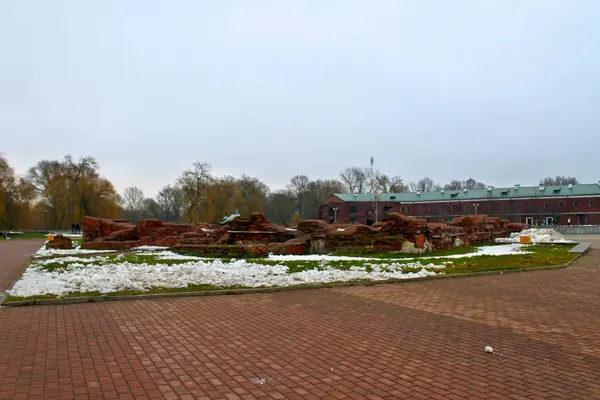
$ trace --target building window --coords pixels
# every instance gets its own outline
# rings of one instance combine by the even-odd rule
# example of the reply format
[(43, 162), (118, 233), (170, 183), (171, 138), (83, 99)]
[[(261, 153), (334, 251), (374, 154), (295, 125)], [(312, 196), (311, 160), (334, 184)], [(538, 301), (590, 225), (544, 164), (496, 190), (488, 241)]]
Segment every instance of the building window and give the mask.
[(574, 208), (577, 208), (578, 206), (578, 201), (575, 201), (574, 204)]
[(516, 203), (516, 209), (519, 210), (520, 208), (520, 203)]
[(593, 206), (593, 200), (589, 200), (589, 207), (592, 208)]
[(559, 204), (559, 208), (563, 208), (564, 206), (564, 202), (561, 201)]
[(454, 211), (455, 211), (455, 207), (456, 209), (455, 205), (451, 205), (451, 210)]
[(404, 212), (405, 211), (405, 207), (401, 207), (401, 212)]
[(349, 213), (354, 214), (358, 213), (357, 212), (357, 206), (350, 206), (349, 209)]
[(419, 214), (422, 213), (422, 207), (420, 206), (418, 206), (418, 210), (417, 208)]
[(528, 205), (529, 210), (530, 209), (531, 210), (533, 206), (530, 202)]
[(439, 212), (444, 212), (444, 206), (440, 205), (439, 210), (441, 211)]
[(383, 212), (384, 212), (384, 216), (386, 216), (392, 211), (392, 207), (390, 206), (385, 206)]
[(547, 209), (548, 207), (548, 202), (545, 202), (544, 204), (544, 208)]
[(431, 206), (427, 206), (427, 211), (430, 212), (431, 212)]
[(356, 218), (354, 217), (350, 217), (349, 221), (351, 224), (356, 223)]
[(407, 207), (407, 212), (410, 213), (411, 209), (410, 207)]
[(334, 210), (335, 209), (331, 208), (329, 210), (329, 216), (332, 217), (334, 216)]

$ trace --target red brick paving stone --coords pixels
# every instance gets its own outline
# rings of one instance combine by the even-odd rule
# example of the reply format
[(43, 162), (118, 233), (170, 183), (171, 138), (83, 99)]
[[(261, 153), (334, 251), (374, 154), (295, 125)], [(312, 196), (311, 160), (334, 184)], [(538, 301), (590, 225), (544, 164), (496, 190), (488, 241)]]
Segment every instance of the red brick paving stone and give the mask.
[[(600, 349), (597, 345), (600, 338), (600, 251), (595, 250), (568, 269), (402, 284), (223, 297), (203, 297), (0, 309), (0, 349), (10, 349), (0, 353), (0, 398), (25, 398), (42, 387), (47, 397), (73, 398), (85, 388), (90, 398), (208, 398), (212, 399), (243, 398), (268, 399), (279, 398), (419, 398), (423, 399), (448, 398), (600, 398)], [(263, 386), (249, 381), (253, 376), (268, 379)], [(482, 349), (489, 343), (498, 353), (486, 354)]]
[(44, 239), (28, 239), (19, 240), (15, 239), (13, 240), (0, 240), (0, 293), (9, 289), (14, 281), (20, 276), (26, 267), (32, 254), (42, 247), (44, 243)]

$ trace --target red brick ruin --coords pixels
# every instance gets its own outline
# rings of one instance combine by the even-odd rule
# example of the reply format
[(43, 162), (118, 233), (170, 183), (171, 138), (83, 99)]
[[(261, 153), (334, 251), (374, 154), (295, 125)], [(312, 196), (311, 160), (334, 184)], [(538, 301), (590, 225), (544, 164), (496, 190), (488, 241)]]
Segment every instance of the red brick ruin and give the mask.
[(370, 252), (397, 252), (416, 253), (492, 242), (495, 238), (506, 237), (511, 233), (521, 231), (526, 225), (483, 215), (478, 215), (455, 218), (449, 223), (428, 223), (424, 220), (397, 214), (390, 214), (386, 222), (378, 222), (371, 226), (355, 224), (330, 224), (321, 220), (306, 220), (299, 223), (295, 229), (271, 223), (261, 214), (255, 213), (247, 219), (236, 217), (229, 226), (204, 223), (179, 224), (152, 219), (142, 220), (134, 224), (127, 221), (89, 217), (83, 219), (83, 249), (124, 250), (139, 246), (163, 246), (200, 255), (233, 257), (264, 256), (270, 253), (283, 254), (325, 253), (335, 251)]

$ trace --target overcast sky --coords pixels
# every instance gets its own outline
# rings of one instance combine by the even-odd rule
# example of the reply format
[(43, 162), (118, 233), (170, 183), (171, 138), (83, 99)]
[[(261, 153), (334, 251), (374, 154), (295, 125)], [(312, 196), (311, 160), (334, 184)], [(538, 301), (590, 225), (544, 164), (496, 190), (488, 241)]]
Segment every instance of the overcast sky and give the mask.
[(0, 1), (0, 150), (20, 174), (39, 160), (92, 155), (99, 161), (102, 173), (113, 182), (120, 193), (126, 186), (139, 185), (150, 196), (162, 186), (172, 182), (195, 161), (210, 162), (216, 174), (256, 176), (274, 188), (282, 188), (292, 175), (303, 173), (313, 179), (335, 177), (344, 166), (367, 164), (372, 154), (379, 170), (412, 181), (428, 175), (441, 183), (471, 176), (492, 185), (535, 184), (546, 175), (572, 175), (587, 183), (600, 179), (597, 163), (600, 141), (600, 0), (481, 1), (385, 0), (296, 1), (100, 0), (44, 1)]

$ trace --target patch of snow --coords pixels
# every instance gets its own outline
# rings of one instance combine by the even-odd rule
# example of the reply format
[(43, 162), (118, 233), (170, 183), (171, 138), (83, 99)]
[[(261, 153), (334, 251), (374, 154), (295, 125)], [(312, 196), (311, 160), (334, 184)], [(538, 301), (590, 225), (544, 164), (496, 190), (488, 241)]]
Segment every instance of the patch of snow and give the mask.
[(545, 244), (555, 243), (558, 244), (575, 244), (575, 241), (565, 239), (563, 235), (550, 228), (532, 228), (530, 229), (526, 229), (520, 232), (512, 233), (509, 238), (498, 238), (494, 241), (498, 243), (520, 243), (520, 236), (530, 236), (532, 243)]
[(211, 258), (194, 256), (192, 255), (184, 255), (180, 254), (170, 251), (159, 251), (161, 252), (146, 253), (149, 255), (156, 256), (157, 260), (206, 260)]
[(297, 231), (297, 229), (290, 228), (286, 228), (287, 231)]
[(200, 229), (204, 232), (208, 232), (209, 233), (214, 231), (214, 230), (203, 228)]
[(84, 236), (81, 234), (73, 234), (56, 232), (54, 233), (50, 233), (48, 234), (54, 236), (61, 235), (65, 237), (72, 238), (81, 238)]
[(494, 351), (492, 347), (490, 346), (486, 346), (484, 350), (487, 353), (494, 353)]
[(60, 264), (87, 263), (93, 263), (102, 262), (108, 259), (105, 257), (84, 257), (68, 256), (62, 257), (52, 258), (41, 260), (33, 260), (36, 266), (40, 265), (44, 265), (56, 263)]
[[(337, 282), (357, 280), (384, 280), (392, 278), (403, 279), (435, 275), (440, 272), (426, 270), (434, 266), (412, 263), (370, 264), (371, 272), (367, 271), (367, 266), (354, 266), (347, 270), (336, 269), (325, 264), (316, 269), (290, 273), (285, 265), (264, 265), (241, 260), (226, 262), (219, 260), (199, 260), (177, 265), (159, 264), (107, 263), (102, 265), (75, 263), (69, 264), (63, 271), (45, 271), (42, 266), (35, 263), (30, 266), (9, 292), (13, 296), (33, 296), (45, 294), (65, 295), (69, 293), (97, 291), (101, 293), (117, 292), (124, 290), (146, 290), (152, 287), (161, 287), (176, 288), (185, 287), (189, 284), (206, 284), (221, 287), (241, 286), (246, 287), (278, 287), (303, 284)], [(418, 272), (404, 273), (401, 269), (406, 268), (420, 268)]]
[(346, 230), (343, 228), (337, 228), (337, 231), (341, 232)]
[(109, 252), (112, 250), (95, 250), (81, 249), (79, 246), (73, 249), (46, 249), (44, 244), (33, 256), (36, 257), (42, 257), (60, 255), (74, 255), (89, 254)]
[(168, 246), (155, 246), (143, 245), (145, 246), (140, 246), (132, 248), (133, 251), (145, 252), (150, 251), (164, 250), (168, 249)]

